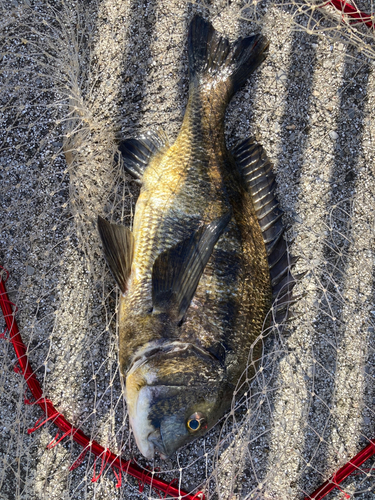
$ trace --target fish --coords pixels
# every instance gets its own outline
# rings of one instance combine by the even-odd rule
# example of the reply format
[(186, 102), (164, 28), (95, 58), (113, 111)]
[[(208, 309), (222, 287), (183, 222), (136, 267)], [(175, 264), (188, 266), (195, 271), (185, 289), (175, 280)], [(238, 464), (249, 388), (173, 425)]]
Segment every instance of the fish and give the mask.
[(216, 32), (211, 23), (195, 14), (188, 31), (189, 87), (188, 100), (180, 131), (174, 143), (170, 144), (166, 133), (159, 128), (122, 141), (118, 147), (124, 169), (142, 186), (135, 210), (132, 228), (112, 223), (98, 215), (98, 227), (105, 259), (120, 290), (119, 317), (119, 364), (124, 383), (130, 425), (140, 452), (148, 459), (153, 459), (156, 452), (163, 458), (169, 457), (181, 447), (208, 432), (230, 408), (237, 385), (247, 368), (249, 377), (256, 370), (256, 361), (248, 366), (249, 353), (252, 348), (255, 360), (262, 356), (262, 341), (258, 340), (272, 304), (277, 302), (275, 321), (279, 319), (291, 297), (294, 282), (281, 219), (283, 214), (275, 195), (276, 182), (271, 163), (261, 146), (252, 138), (246, 138), (229, 151), (226, 146), (224, 131), (225, 111), (230, 100), (267, 56), (269, 42), (260, 34), (240, 38), (233, 44)]

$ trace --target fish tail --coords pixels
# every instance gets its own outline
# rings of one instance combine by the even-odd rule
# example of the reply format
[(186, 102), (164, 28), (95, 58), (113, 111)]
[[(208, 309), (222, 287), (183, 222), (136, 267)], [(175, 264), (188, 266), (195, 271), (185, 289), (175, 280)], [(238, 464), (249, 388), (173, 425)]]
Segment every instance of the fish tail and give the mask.
[(190, 83), (194, 85), (211, 82), (219, 84), (226, 83), (227, 97), (229, 101), (233, 94), (242, 87), (249, 77), (267, 56), (266, 50), (269, 44), (266, 38), (260, 34), (238, 39), (234, 44), (230, 44), (228, 40), (218, 34), (209, 22), (205, 21), (202, 17), (195, 15), (190, 25), (188, 40), (189, 63), (190, 73)]

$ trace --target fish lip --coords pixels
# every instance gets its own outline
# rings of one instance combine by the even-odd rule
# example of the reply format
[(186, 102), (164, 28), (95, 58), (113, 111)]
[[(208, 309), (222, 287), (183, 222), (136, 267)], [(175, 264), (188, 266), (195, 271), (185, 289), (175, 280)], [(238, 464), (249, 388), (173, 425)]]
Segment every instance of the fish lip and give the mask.
[(137, 445), (144, 457), (149, 460), (153, 460), (155, 456), (155, 446), (153, 442), (148, 440), (147, 441), (148, 447), (151, 448), (149, 452), (147, 454), (144, 449), (144, 447), (142, 452), (142, 449), (140, 447), (138, 442), (137, 441)]
[(148, 442), (152, 445), (154, 450), (156, 449), (163, 460), (168, 458), (171, 455), (167, 453), (161, 431), (160, 427), (159, 429), (156, 430), (150, 433), (147, 438)]

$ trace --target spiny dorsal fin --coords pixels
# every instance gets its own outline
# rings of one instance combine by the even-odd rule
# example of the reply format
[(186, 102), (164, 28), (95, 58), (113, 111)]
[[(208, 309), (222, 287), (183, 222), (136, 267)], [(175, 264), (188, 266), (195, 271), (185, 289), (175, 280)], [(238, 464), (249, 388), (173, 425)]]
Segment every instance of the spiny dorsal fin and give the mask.
[(196, 231), (188, 238), (160, 254), (154, 263), (152, 277), (152, 296), (154, 313), (166, 313), (179, 321), (183, 318), (190, 304), (202, 274), (216, 243), (228, 224), (231, 217), (230, 211), (222, 217)]
[(107, 263), (112, 274), (122, 293), (124, 294), (127, 289), (127, 282), (131, 272), (131, 266), (133, 258), (134, 242), (134, 238), (132, 233), (129, 228), (121, 225), (111, 224), (98, 215), (98, 227), (103, 246), (104, 254)]
[(275, 310), (276, 310), (276, 320), (287, 317), (287, 308), (294, 299), (292, 291), (296, 281), (291, 272), (291, 268), (295, 265), (296, 259), (289, 256), (287, 244), (283, 236), (285, 229), (281, 219), (283, 212), (280, 208), (275, 192), (277, 186), (271, 163), (267, 157), (262, 146), (256, 143), (252, 137), (241, 142), (231, 151), (248, 190), (251, 195), (256, 213), (262, 232), (268, 258)]
[(169, 146), (168, 137), (162, 129), (159, 129), (155, 131), (149, 131), (135, 138), (126, 139), (119, 144), (119, 150), (122, 156), (124, 168), (127, 172), (135, 178), (137, 183), (141, 184), (143, 173), (153, 155), (165, 148)]

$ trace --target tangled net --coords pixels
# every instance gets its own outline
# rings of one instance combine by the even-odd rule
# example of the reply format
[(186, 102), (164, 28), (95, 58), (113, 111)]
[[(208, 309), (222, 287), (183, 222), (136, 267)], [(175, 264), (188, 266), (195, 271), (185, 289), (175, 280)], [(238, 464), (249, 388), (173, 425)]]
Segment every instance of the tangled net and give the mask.
[[(374, 35), (371, 3), (276, 1), (218, 1), (211, 4), (160, 0), (134, 2), (118, 0), (74, 2), (21, 0), (0, 3), (0, 110), (0, 147), (2, 220), (0, 262), (11, 273), (8, 282), (3, 270), (0, 289), (5, 318), (2, 324), (0, 386), (0, 499), (158, 498), (237, 499), (373, 498), (375, 479), (374, 463), (375, 415), (374, 267), (375, 203), (373, 116), (374, 102)], [(139, 189), (113, 160), (119, 139), (161, 125), (172, 139), (176, 138), (186, 103), (188, 82), (186, 36), (188, 23), (196, 10), (211, 18), (216, 29), (232, 39), (261, 30), (270, 40), (270, 52), (266, 62), (235, 97), (228, 110), (226, 128), (228, 145), (254, 134), (273, 160), (292, 254), (300, 256), (297, 272), (306, 273), (297, 286), (301, 299), (292, 306), (293, 320), (264, 330), (261, 338), (265, 350), (254, 379), (243, 378), (245, 393), (239, 390), (230, 413), (205, 437), (185, 447), (169, 460), (148, 462), (140, 456), (131, 436), (118, 368), (116, 311), (119, 294), (104, 263), (96, 227), (97, 214), (130, 226)], [(34, 378), (41, 387), (32, 397), (28, 389)], [(16, 320), (21, 338), (14, 337)], [(254, 362), (250, 351), (249, 366)]]

